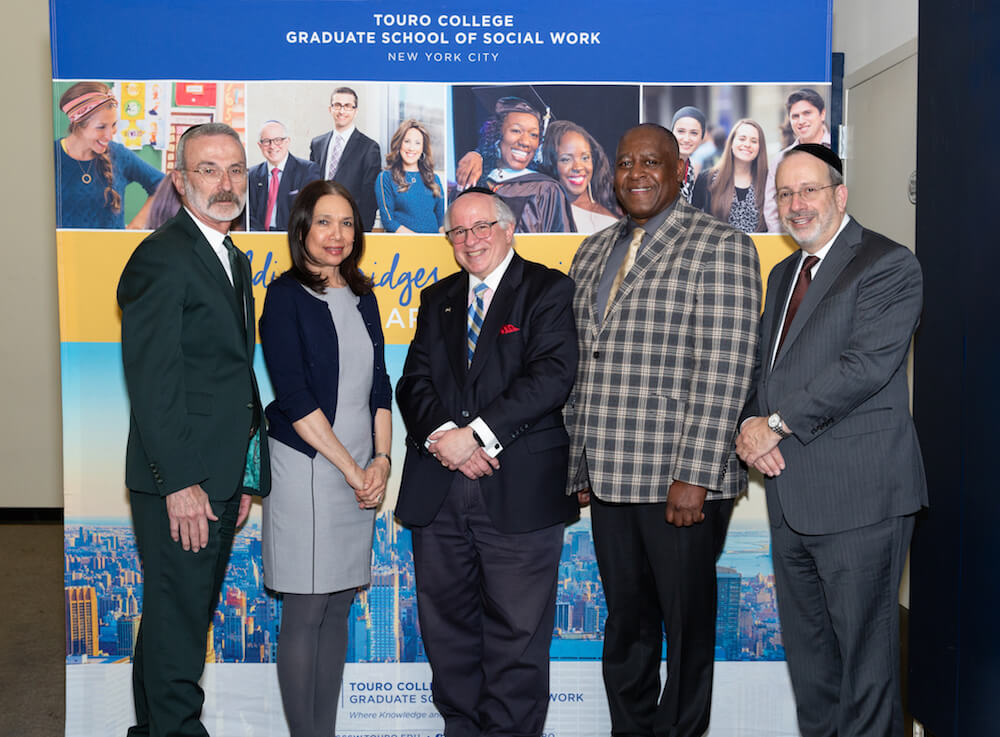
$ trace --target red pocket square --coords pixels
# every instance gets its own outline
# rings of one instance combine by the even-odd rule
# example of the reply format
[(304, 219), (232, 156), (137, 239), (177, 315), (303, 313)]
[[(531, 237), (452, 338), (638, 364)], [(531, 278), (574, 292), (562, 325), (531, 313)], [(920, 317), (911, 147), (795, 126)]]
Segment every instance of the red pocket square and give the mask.
[(512, 324), (505, 324), (500, 330), (500, 334), (503, 335), (519, 332), (520, 328)]

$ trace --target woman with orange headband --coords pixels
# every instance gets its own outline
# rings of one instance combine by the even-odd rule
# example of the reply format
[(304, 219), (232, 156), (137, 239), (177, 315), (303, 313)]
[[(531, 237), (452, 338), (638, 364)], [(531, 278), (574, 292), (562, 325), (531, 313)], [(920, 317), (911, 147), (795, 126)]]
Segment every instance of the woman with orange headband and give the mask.
[[(95, 228), (124, 229), (123, 195), (125, 188), (130, 182), (138, 182), (149, 194), (153, 193), (164, 175), (124, 146), (111, 140), (116, 130), (118, 102), (107, 85), (97, 82), (84, 81), (72, 85), (60, 98), (60, 107), (70, 120), (67, 136), (55, 142), (57, 204), (57, 228)], [(133, 227), (143, 227), (150, 200), (146, 202), (133, 220)]]

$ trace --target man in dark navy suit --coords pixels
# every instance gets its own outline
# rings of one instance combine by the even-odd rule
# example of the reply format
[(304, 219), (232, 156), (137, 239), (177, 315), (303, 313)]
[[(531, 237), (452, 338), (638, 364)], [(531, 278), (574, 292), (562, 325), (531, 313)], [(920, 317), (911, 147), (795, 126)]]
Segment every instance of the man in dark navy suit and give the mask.
[(258, 144), (265, 161), (250, 169), (248, 193), (251, 231), (286, 231), (291, 206), (300, 189), (309, 183), (323, 178), (318, 166), (314, 163), (289, 154), (290, 137), (285, 126), (280, 121), (268, 120), (261, 128), (258, 138)]
[(412, 529), (420, 626), (433, 674), (433, 696), (449, 737), (488, 735), (536, 736), (542, 733), (549, 699), (549, 654), (564, 523), (577, 514), (577, 499), (564, 493), (569, 441), (560, 412), (574, 381), (578, 352), (572, 308), (573, 283), (564, 274), (523, 259), (513, 252), (515, 218), (505, 203), (490, 191), (475, 187), (460, 195), (445, 216), (446, 232), (462, 270), (423, 290), (416, 330), (397, 389), (397, 400), (409, 435), (396, 515)]
[(310, 160), (318, 165), (324, 179), (336, 181), (345, 186), (355, 199), (366, 231), (372, 231), (377, 207), (375, 195), (375, 181), (381, 169), (382, 163), (379, 144), (356, 129), (354, 122), (358, 108), (358, 98), (356, 92), (348, 87), (339, 87), (331, 95), (329, 111), (334, 123), (334, 129), (313, 139), (310, 148)]

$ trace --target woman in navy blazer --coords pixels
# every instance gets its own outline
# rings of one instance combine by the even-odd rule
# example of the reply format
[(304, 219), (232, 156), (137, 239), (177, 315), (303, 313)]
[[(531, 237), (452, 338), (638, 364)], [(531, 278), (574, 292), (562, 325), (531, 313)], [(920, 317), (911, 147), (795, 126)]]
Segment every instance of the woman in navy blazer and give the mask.
[(304, 187), (293, 204), (287, 233), (293, 266), (268, 286), (260, 325), (261, 345), (276, 398), (266, 409), (274, 495), (264, 506), (262, 539), (265, 586), (283, 593), (284, 601), (277, 660), (279, 685), (291, 737), (333, 733), (348, 637), (347, 617), (357, 588), (369, 584), (374, 513), (384, 494), (390, 466), (391, 426), (391, 386), (385, 369), (383, 332), (371, 281), (358, 268), (364, 245), (363, 227), (357, 206), (348, 191), (336, 182), (319, 180)]

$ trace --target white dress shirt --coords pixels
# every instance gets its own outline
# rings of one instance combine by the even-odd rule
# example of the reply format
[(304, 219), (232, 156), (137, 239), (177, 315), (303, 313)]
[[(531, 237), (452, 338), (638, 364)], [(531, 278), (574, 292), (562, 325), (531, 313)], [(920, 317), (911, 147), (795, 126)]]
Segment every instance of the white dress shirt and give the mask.
[[(469, 273), (469, 286), (467, 298), (467, 307), (472, 304), (474, 297), (474, 290), (481, 282), (486, 284), (487, 290), (483, 297), (484, 305), (484, 318), (489, 309), (494, 295), (513, 258), (514, 252), (511, 247), (502, 262), (489, 274), (483, 280)], [(492, 430), (482, 418), (478, 416), (470, 421), (469, 425), (482, 441), (484, 450), (491, 458), (495, 458), (504, 448)], [(459, 427), (454, 421), (448, 421), (435, 429), (434, 433)], [(432, 442), (428, 438), (425, 442), (425, 447), (430, 447)]]

